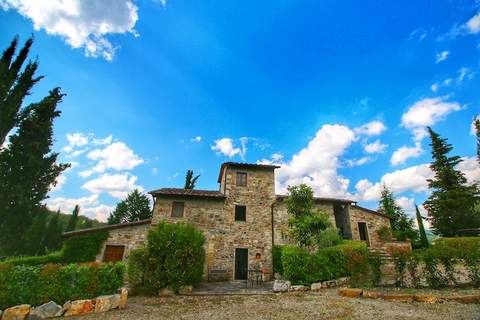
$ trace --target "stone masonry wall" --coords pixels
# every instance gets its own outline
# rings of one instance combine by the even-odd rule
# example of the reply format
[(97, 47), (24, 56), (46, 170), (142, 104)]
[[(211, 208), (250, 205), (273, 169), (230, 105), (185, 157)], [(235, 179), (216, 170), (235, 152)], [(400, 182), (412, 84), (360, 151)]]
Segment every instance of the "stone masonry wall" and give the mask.
[(369, 210), (356, 206), (351, 206), (349, 210), (351, 225), (352, 232), (352, 236), (354, 240), (360, 240), (359, 230), (358, 226), (358, 222), (366, 222), (367, 226), (368, 242), (371, 247), (380, 248), (384, 243), (378, 236), (377, 232), (381, 227), (385, 226), (390, 227), (390, 221), (387, 217), (377, 214), (373, 213)]
[(95, 261), (99, 262), (103, 261), (103, 258), (106, 245), (120, 245), (125, 246), (125, 249), (123, 259), (125, 261), (127, 260), (130, 252), (133, 249), (143, 246), (145, 243), (146, 236), (150, 227), (150, 224), (145, 224), (141, 225), (138, 225), (109, 230), (109, 235), (108, 239), (104, 243), (100, 252), (96, 257)]

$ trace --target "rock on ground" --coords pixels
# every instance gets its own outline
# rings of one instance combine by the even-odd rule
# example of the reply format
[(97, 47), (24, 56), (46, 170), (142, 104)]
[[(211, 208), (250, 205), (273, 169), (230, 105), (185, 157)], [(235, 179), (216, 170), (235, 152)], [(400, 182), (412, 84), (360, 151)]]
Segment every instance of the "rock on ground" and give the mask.
[(90, 313), (94, 311), (94, 305), (92, 301), (90, 300), (77, 300), (69, 302), (71, 301), (65, 303), (63, 307), (66, 311), (64, 315), (67, 316), (72, 316), (86, 314)]
[(36, 320), (37, 319), (45, 319), (57, 317), (62, 316), (64, 311), (62, 307), (54, 302), (55, 301), (51, 301), (49, 302), (44, 304), (37, 307), (31, 309), (28, 319)]
[(20, 305), (9, 308), (4, 310), (2, 316), (2, 320), (21, 320), (26, 319), (30, 311), (31, 307), (31, 306), (27, 304), (22, 304), (24, 305)]
[(291, 285), (290, 281), (279, 280), (275, 280), (274, 283), (273, 288), (273, 292), (286, 292), (290, 289)]

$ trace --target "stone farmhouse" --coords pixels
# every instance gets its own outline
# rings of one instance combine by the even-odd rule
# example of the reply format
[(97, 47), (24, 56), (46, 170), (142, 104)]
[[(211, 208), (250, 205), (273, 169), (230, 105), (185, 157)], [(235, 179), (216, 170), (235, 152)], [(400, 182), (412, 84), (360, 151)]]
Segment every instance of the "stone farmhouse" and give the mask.
[[(226, 162), (221, 165), (218, 180), (219, 190), (191, 190), (172, 188), (166, 188), (150, 191), (154, 199), (153, 218), (148, 220), (76, 231), (65, 234), (66, 237), (78, 234), (94, 232), (100, 230), (109, 230), (109, 236), (97, 257), (97, 261), (116, 261), (128, 259), (130, 250), (143, 245), (149, 228), (164, 220), (172, 222), (187, 221), (204, 232), (206, 240), (205, 249), (207, 255), (204, 272), (204, 279), (210, 281), (233, 280), (247, 279), (248, 270), (260, 266), (266, 279), (272, 277), (272, 246), (288, 244), (288, 215), (283, 195), (276, 195), (275, 190), (275, 170), (278, 166), (272, 165)], [(352, 200), (328, 198), (315, 198), (315, 206), (329, 213), (332, 222), (339, 230), (344, 238), (365, 241), (368, 246), (378, 248), (383, 244), (376, 232), (383, 226), (390, 226), (389, 219), (385, 214), (360, 207)]]

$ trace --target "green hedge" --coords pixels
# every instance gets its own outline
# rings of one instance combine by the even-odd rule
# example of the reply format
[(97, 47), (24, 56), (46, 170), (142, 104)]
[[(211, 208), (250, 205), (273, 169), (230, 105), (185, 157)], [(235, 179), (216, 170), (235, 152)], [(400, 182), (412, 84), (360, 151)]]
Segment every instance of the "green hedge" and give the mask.
[(149, 231), (147, 238), (147, 244), (145, 248), (134, 250), (130, 254), (128, 264), (129, 283), (134, 291), (151, 294), (157, 294), (160, 289), (167, 287), (171, 289), (176, 290), (185, 285), (195, 285), (201, 281), (202, 277), (205, 258), (205, 252), (204, 247), (205, 239), (201, 231), (186, 223), (176, 223), (174, 224), (163, 221), (154, 228)]
[(89, 264), (71, 264), (67, 265), (51, 264), (40, 266), (17, 265), (5, 264), (0, 265), (0, 309), (4, 309), (15, 305), (24, 304), (29, 304), (37, 306), (50, 301), (54, 301), (59, 304), (62, 304), (69, 300), (88, 299), (101, 295), (110, 294), (115, 293), (122, 285), (125, 271), (125, 267), (123, 263), (119, 262), (115, 264), (110, 263), (102, 264), (91, 263)]
[(344, 241), (343, 243), (332, 247), (321, 249), (316, 254), (311, 254), (304, 249), (293, 246), (286, 246), (281, 248), (281, 253), (276, 255), (281, 258), (281, 263), (283, 270), (283, 276), (294, 284), (309, 284), (328, 280), (337, 279), (344, 276), (351, 276), (355, 282), (370, 281), (379, 282), (379, 258), (370, 255), (365, 244), (359, 241)]
[(50, 253), (50, 254), (39, 256), (30, 256), (9, 258), (1, 262), (13, 265), (28, 265), (32, 266), (50, 263), (65, 263), (88, 262), (94, 261), (96, 256), (100, 251), (102, 245), (109, 235), (108, 231), (99, 231), (99, 232), (71, 237), (65, 240), (60, 251)]

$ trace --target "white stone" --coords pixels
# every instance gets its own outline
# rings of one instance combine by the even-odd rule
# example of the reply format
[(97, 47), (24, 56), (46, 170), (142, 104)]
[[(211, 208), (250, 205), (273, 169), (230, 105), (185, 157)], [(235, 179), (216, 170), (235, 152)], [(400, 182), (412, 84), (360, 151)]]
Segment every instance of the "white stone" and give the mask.
[(291, 285), (290, 281), (280, 280), (275, 280), (274, 283), (273, 288), (273, 292), (286, 292), (290, 289)]
[(323, 288), (322, 283), (312, 283), (311, 286), (311, 291), (318, 291), (322, 289)]
[(63, 315), (64, 311), (64, 309), (53, 301), (49, 302), (35, 308), (31, 309), (29, 316), (29, 319), (46, 319), (50, 318), (59, 317)]

